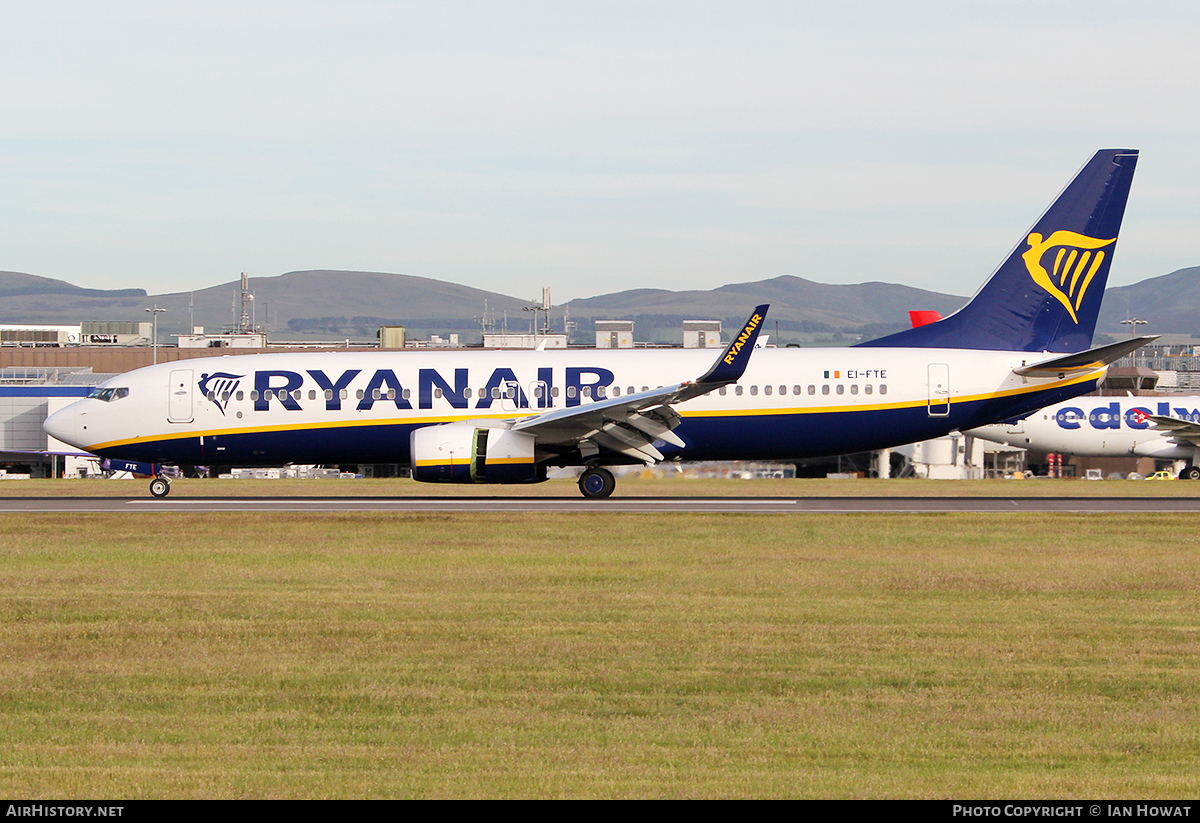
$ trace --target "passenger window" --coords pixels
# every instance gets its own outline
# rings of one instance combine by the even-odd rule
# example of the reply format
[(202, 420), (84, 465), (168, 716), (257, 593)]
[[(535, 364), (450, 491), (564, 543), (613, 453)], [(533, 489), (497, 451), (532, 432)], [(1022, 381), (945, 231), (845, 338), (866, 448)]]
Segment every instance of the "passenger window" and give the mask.
[(872, 388), (873, 388), (871, 384), (867, 384), (864, 386), (864, 390), (865, 394), (870, 395), (872, 394)]
[(566, 393), (568, 398), (574, 398), (576, 395), (576, 387), (572, 386), (569, 386)]
[(259, 400), (259, 394), (257, 390), (250, 390), (250, 400), (255, 401)]
[(879, 387), (879, 394), (883, 395), (887, 394), (887, 388), (886, 384), (881, 384)]
[(596, 397), (601, 399), (605, 398), (606, 394), (606, 387), (602, 386), (596, 386)]
[(396, 390), (393, 388), (389, 388), (387, 392), (387, 399), (395, 401), (396, 396)]
[(816, 389), (815, 385), (809, 384), (806, 392), (810, 395), (815, 395)]
[(238, 390), (236, 394), (236, 398), (238, 401), (242, 401), (244, 399), (244, 395), (243, 391)]
[[(362, 400), (364, 396), (364, 390), (362, 389), (358, 389), (356, 395), (357, 399)], [(377, 391), (376, 389), (376, 393), (377, 395)]]
[(333, 391), (327, 388), (324, 392), (324, 399), (328, 401), (328, 400), (332, 400), (333, 396)]
[(721, 386), (719, 390), (719, 395), (724, 397), (727, 393), (727, 386)]
[(756, 396), (758, 393), (758, 389), (757, 385), (751, 385), (750, 390), (751, 397), (752, 396)]
[(765, 385), (764, 388), (764, 395), (771, 395), (773, 390), (773, 385)]
[[(435, 398), (442, 398), (443, 394), (443, 390), (438, 386), (434, 391)], [(409, 392), (409, 390), (405, 389), (406, 399)]]
[(845, 391), (845, 386), (842, 384), (838, 384), (836, 387), (836, 394), (843, 395)]
[(468, 399), (472, 398), (472, 389), (468, 387), (464, 389), (464, 397)]
[(743, 396), (743, 386), (739, 385), (735, 385), (735, 396)]
[(850, 391), (851, 395), (858, 395), (858, 384), (851, 384)]
[(316, 398), (316, 394), (315, 390), (310, 389), (309, 392), (309, 400), (315, 400)]
[(582, 396), (591, 398), (591, 386), (585, 386), (581, 388)]
[(551, 388), (551, 397), (555, 397), (555, 398), (559, 396), (559, 388), (556, 386)]
[(633, 386), (628, 386), (627, 389), (626, 393), (629, 394), (634, 394), (635, 390)]

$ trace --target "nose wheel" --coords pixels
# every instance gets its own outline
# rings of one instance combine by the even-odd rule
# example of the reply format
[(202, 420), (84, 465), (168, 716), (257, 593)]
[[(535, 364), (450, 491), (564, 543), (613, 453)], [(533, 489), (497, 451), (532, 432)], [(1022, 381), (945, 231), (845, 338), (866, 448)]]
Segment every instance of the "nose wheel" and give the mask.
[(586, 470), (580, 477), (578, 482), (579, 488), (584, 497), (590, 499), (606, 498), (612, 494), (615, 488), (615, 479), (612, 473), (606, 469), (599, 467), (593, 467)]
[(151, 481), (149, 489), (152, 495), (157, 498), (164, 498), (170, 493), (170, 482), (162, 477), (157, 477)]

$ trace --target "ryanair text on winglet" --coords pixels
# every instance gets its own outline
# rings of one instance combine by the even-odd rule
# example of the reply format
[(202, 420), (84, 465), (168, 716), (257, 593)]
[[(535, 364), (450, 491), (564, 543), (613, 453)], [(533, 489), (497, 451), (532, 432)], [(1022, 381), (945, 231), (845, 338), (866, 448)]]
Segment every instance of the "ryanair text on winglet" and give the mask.
[(762, 317), (756, 312), (748, 321), (736, 340), (731, 346), (729, 352), (723, 359), (725, 363), (731, 365), (740, 351), (760, 322)]

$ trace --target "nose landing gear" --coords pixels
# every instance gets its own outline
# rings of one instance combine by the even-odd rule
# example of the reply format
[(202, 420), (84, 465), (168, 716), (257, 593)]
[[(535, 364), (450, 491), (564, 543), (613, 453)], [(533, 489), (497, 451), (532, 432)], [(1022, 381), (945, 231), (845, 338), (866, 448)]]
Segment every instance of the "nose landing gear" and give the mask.
[(171, 486), (170, 481), (165, 478), (160, 476), (155, 478), (151, 481), (149, 489), (151, 494), (157, 498), (164, 498), (169, 494)]

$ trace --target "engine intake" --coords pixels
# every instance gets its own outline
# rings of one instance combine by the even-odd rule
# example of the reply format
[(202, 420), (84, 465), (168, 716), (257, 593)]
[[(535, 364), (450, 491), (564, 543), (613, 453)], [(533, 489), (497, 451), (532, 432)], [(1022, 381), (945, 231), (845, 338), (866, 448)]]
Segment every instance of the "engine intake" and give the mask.
[(540, 482), (546, 480), (546, 467), (535, 462), (535, 436), (506, 429), (481, 427), (468, 423), (452, 423), (425, 427), (413, 431), (410, 440), (413, 479), (423, 482), (458, 483), (527, 483)]

